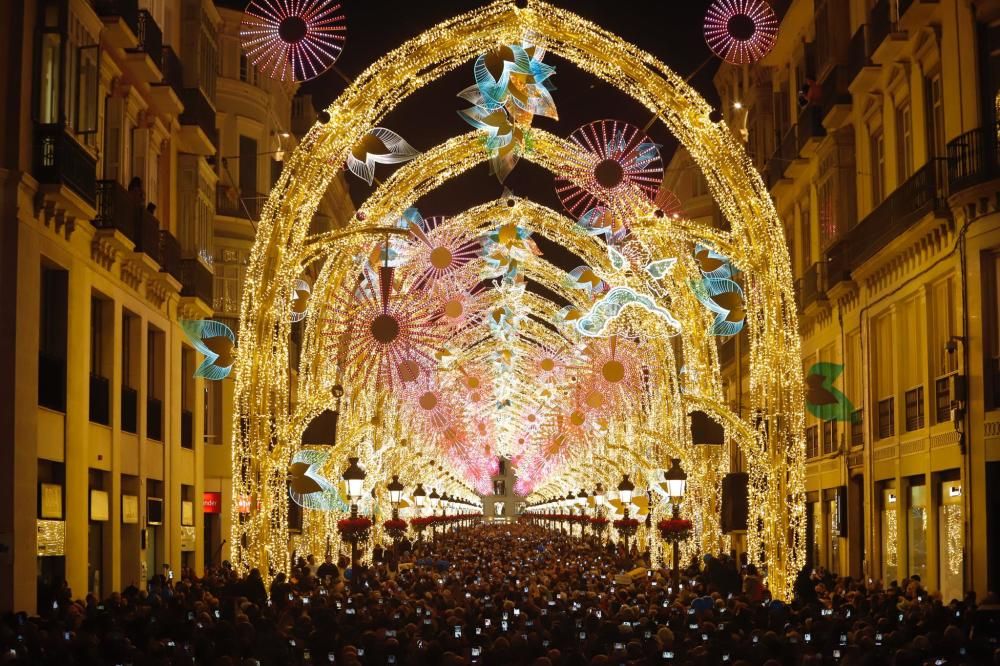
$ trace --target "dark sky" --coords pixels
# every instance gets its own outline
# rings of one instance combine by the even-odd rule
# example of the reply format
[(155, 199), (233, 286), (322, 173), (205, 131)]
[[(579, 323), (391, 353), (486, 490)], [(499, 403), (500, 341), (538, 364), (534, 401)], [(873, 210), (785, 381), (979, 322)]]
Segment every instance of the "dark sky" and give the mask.
[[(711, 0), (550, 0), (553, 4), (567, 8), (657, 56), (684, 78), (698, 71), (692, 83), (715, 106), (718, 100), (710, 80), (719, 65), (705, 45), (701, 23)], [(348, 40), (335, 68), (351, 79), (388, 51), (446, 18), (489, 3), (485, 0), (344, 0)], [(594, 120), (618, 119), (643, 128), (651, 115), (635, 101), (562, 59), (547, 53), (545, 62), (556, 66), (554, 97), (560, 119), (535, 118), (535, 126), (566, 137), (576, 128)], [(468, 105), (455, 94), (474, 83), (471, 61), (404, 100), (381, 124), (401, 134), (414, 147), (423, 151), (471, 128), (455, 112)], [(499, 196), (503, 188), (484, 163), (419, 201), (418, 206), (425, 216), (453, 215)], [(553, 175), (522, 159), (505, 183), (517, 195), (525, 196), (560, 211), (561, 207), (553, 189)], [(338, 72), (330, 71), (305, 85), (304, 90), (312, 94), (318, 107), (327, 105), (347, 86)], [(677, 144), (660, 122), (648, 131), (652, 139), (663, 146), (664, 165)], [(374, 188), (348, 174), (354, 202), (362, 202)], [(375, 172), (380, 180), (389, 176), (393, 167), (378, 166)], [(226, 5), (242, 8), (240, 0), (224, 0)]]

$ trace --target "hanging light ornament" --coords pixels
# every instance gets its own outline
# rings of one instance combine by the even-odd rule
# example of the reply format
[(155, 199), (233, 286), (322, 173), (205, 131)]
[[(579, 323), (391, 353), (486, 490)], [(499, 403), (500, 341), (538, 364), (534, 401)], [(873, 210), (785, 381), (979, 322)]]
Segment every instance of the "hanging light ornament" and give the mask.
[(272, 78), (292, 82), (304, 81), (317, 77), (331, 67), (339, 57), (345, 41), (345, 17), (341, 10), (341, 4), (323, 0), (252, 0), (244, 13), (240, 31), (243, 50), (255, 66)]
[(465, 280), (459, 279), (459, 274), (466, 265), (481, 254), (481, 242), (476, 238), (471, 238), (461, 230), (448, 225), (445, 217), (424, 218), (416, 208), (410, 208), (405, 211), (400, 222), (411, 234), (411, 241), (404, 251), (404, 261), (418, 271), (415, 283), (421, 285), (428, 283), (437, 285), (443, 280), (457, 287), (464, 287), (477, 279), (475, 275), (467, 276)]
[(663, 168), (659, 147), (640, 130), (630, 124), (615, 120), (603, 120), (590, 123), (575, 130), (568, 139), (580, 149), (563, 155), (565, 175), (556, 176), (556, 192), (565, 209), (575, 218), (601, 204), (619, 220), (630, 219), (634, 210), (646, 202), (654, 200), (663, 179)]
[(425, 291), (415, 288), (403, 290), (394, 279), (395, 269), (388, 265), (388, 251), (386, 242), (383, 265), (379, 267), (377, 278), (371, 268), (366, 267), (360, 287), (348, 296), (337, 299), (333, 306), (335, 314), (329, 334), (338, 341), (331, 348), (336, 349), (340, 346), (342, 337), (346, 339), (343, 358), (349, 365), (355, 379), (366, 383), (374, 371), (378, 380), (391, 389), (417, 379), (422, 373), (421, 365), (430, 366), (435, 365), (434, 354), (445, 338), (434, 322), (437, 315), (435, 300)]
[(704, 31), (706, 41), (711, 50), (719, 57), (734, 65), (750, 64), (759, 60), (768, 54), (775, 44), (779, 23), (775, 14), (770, 5), (764, 0), (715, 0), (709, 8), (705, 18)]

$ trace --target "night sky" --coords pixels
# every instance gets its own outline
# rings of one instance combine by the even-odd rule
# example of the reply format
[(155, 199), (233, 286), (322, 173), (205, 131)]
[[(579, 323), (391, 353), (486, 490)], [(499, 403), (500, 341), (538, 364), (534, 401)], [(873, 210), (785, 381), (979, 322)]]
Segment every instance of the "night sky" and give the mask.
[[(711, 80), (718, 66), (704, 42), (701, 23), (711, 0), (549, 0), (596, 23), (658, 57), (685, 78), (697, 71), (692, 83), (713, 105), (719, 104)], [(346, 0), (347, 41), (335, 69), (304, 85), (304, 91), (312, 94), (317, 108), (327, 105), (346, 87), (342, 75), (352, 79), (388, 51), (440, 21), (470, 9), (488, 4), (487, 0)], [(618, 119), (643, 128), (651, 114), (631, 98), (581, 70), (549, 52), (544, 61), (556, 67), (554, 96), (560, 119), (536, 118), (533, 125), (566, 137), (576, 128), (594, 120)], [(414, 147), (423, 151), (471, 129), (455, 112), (469, 105), (455, 95), (474, 82), (471, 61), (404, 100), (381, 124), (401, 134)], [(490, 173), (486, 163), (456, 178), (417, 203), (424, 216), (453, 215), (500, 196), (504, 187), (556, 210), (562, 210), (553, 188), (553, 175), (522, 159), (502, 186)], [(662, 145), (664, 166), (677, 144), (660, 122), (648, 131), (653, 140)], [(549, 259), (569, 270), (576, 258), (564, 257), (543, 239), (536, 239)], [(348, 173), (353, 201), (363, 202), (374, 188)], [(384, 181), (395, 167), (377, 166), (376, 177)], [(241, 9), (245, 4), (235, 0), (223, 3)]]

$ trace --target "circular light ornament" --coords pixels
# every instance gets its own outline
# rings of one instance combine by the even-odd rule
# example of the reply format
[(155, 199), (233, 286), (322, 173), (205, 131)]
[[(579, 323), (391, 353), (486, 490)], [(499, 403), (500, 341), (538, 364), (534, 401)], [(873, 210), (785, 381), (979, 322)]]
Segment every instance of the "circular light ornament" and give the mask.
[(663, 167), (659, 147), (635, 126), (616, 120), (601, 120), (582, 126), (570, 134), (569, 140), (579, 149), (563, 156), (565, 174), (556, 177), (556, 192), (563, 206), (575, 219), (584, 213), (602, 205), (620, 219), (631, 219), (636, 208), (655, 199), (663, 179)]
[(769, 3), (764, 0), (714, 0), (706, 15), (704, 26), (705, 39), (709, 47), (717, 56), (734, 65), (750, 64), (759, 60), (768, 54), (775, 44), (779, 23), (777, 18)]
[(341, 4), (324, 0), (252, 0), (245, 11), (240, 29), (243, 50), (255, 66), (272, 78), (292, 82), (305, 81), (316, 77), (332, 67), (341, 54), (345, 40), (346, 26)]

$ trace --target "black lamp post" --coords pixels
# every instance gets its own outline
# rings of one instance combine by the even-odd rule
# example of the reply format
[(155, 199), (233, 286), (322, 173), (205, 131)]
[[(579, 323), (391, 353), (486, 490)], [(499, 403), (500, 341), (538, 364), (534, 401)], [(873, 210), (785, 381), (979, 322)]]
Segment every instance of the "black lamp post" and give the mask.
[[(687, 475), (680, 466), (680, 459), (674, 458), (670, 469), (663, 474), (672, 506), (672, 515), (675, 520), (680, 518), (680, 505), (686, 490)], [(672, 576), (673, 589), (679, 591), (679, 541), (673, 540), (673, 565)]]
[[(363, 491), (363, 483), (366, 476), (365, 472), (358, 466), (358, 458), (352, 456), (349, 460), (349, 466), (344, 472), (342, 476), (346, 483), (348, 496), (351, 502), (351, 519), (354, 520), (358, 518), (358, 507), (357, 503), (362, 495)], [(351, 539), (351, 558), (352, 580), (356, 585), (358, 580), (357, 563), (357, 543), (358, 539), (355, 537)]]
[[(440, 501), (440, 496), (435, 489), (433, 489), (428, 497), (432, 511), (432, 517), (436, 517), (438, 511), (436, 511)], [(432, 540), (436, 542), (436, 522), (432, 522), (431, 526), (432, 528)]]
[[(422, 512), (427, 498), (427, 494), (422, 485), (422, 483), (418, 483), (413, 493), (414, 501), (416, 505), (416, 512), (418, 518), (422, 517)], [(417, 531), (419, 540), (422, 541), (423, 531), (424, 527), (418, 526)]]
[[(635, 487), (634, 483), (630, 481), (628, 474), (624, 474), (622, 481), (618, 484), (619, 498), (623, 505), (623, 516), (624, 520), (629, 520), (629, 508)], [(625, 539), (625, 548), (627, 554), (629, 551), (629, 539), (631, 530), (627, 528), (624, 533)]]
[[(404, 486), (399, 480), (397, 475), (394, 474), (391, 481), (387, 485), (387, 489), (389, 493), (390, 501), (392, 508), (392, 518), (394, 521), (399, 519), (399, 507), (402, 497)], [(393, 539), (393, 555), (395, 560), (397, 553), (397, 539), (394, 535)], [(398, 530), (392, 533), (395, 535), (399, 534)]]

